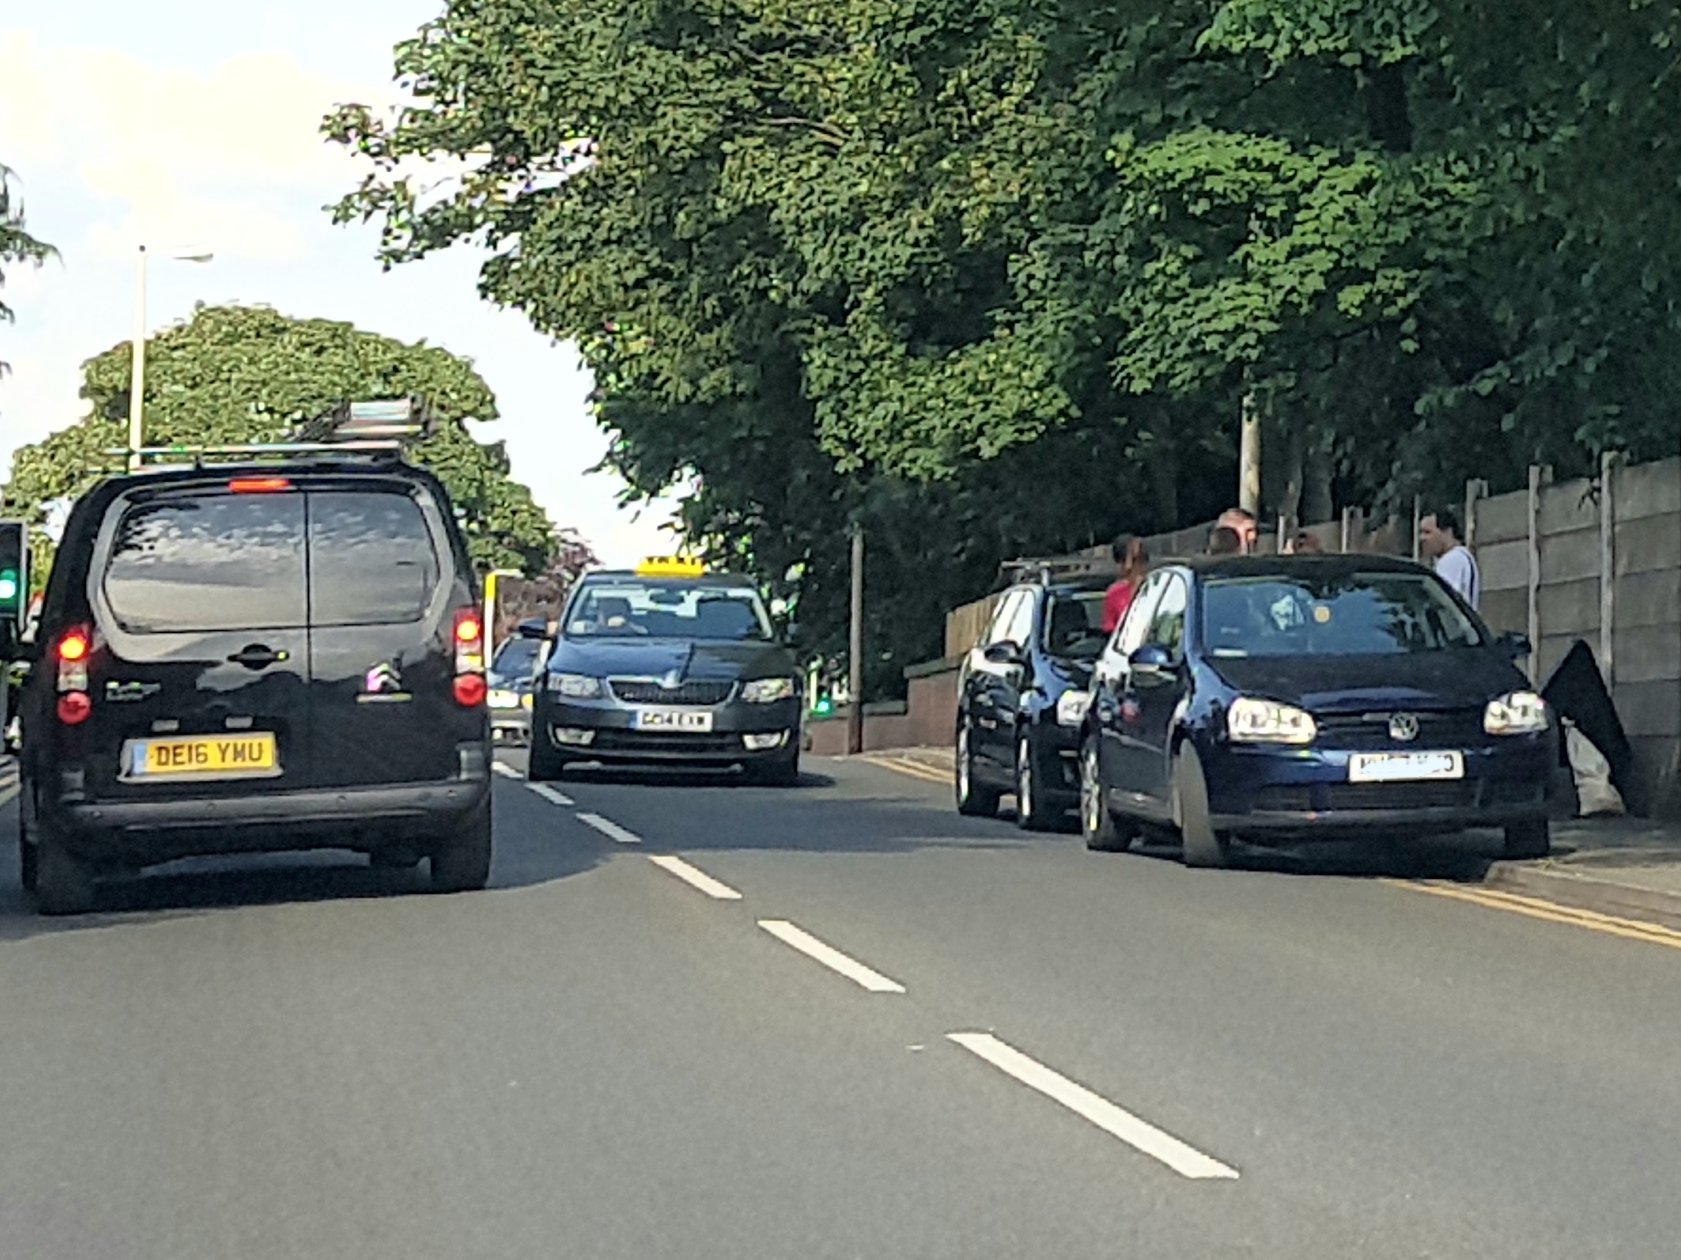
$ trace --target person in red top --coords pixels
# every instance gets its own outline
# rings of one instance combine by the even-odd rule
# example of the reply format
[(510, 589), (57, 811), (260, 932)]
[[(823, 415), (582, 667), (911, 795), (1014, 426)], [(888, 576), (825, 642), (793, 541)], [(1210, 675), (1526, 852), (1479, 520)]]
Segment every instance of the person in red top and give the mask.
[(1106, 634), (1112, 633), (1124, 617), (1134, 597), (1148, 572), (1149, 554), (1143, 539), (1134, 537), (1124, 542), (1117, 539), (1112, 549), (1112, 554), (1117, 564), (1117, 579), (1106, 591), (1104, 603), (1103, 630)]

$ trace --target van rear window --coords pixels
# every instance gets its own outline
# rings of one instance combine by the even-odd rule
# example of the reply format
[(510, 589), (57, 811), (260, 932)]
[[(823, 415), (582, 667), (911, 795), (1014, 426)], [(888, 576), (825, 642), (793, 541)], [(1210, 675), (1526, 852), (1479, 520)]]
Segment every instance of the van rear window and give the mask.
[(128, 506), (120, 520), (103, 577), (104, 595), (120, 626), (128, 632), (151, 633), (297, 627), (306, 625), (304, 496), (295, 494), (223, 495), (172, 498)]
[(311, 493), (309, 531), (312, 623), (321, 626), (412, 622), (420, 619), (429, 605), (439, 579), (440, 566), (430, 532), (419, 505), (409, 497), (395, 492), (320, 491)]

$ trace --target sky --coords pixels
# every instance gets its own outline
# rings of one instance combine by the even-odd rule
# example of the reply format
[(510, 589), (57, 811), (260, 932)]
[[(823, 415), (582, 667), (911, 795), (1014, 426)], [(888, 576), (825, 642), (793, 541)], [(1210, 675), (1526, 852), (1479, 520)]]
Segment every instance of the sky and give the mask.
[[(558, 526), (575, 527), (612, 566), (673, 549), (668, 501), (630, 510), (617, 505), (622, 485), (611, 473), (589, 473), (608, 445), (586, 408), (590, 381), (571, 347), (535, 333), (518, 312), (497, 310), (476, 296), (477, 254), (460, 249), (383, 274), (375, 258), (376, 227), (334, 227), (322, 207), (352, 188), (363, 173), (352, 157), (320, 141), (319, 120), (335, 103), (393, 101), (391, 47), (440, 12), (441, 0), (289, 0), (286, 5), (236, 5), (223, 0), (152, 0), (146, 6), (102, 0), (0, 1), (0, 158), (21, 180), (29, 230), (62, 253), (39, 270), (10, 268), (3, 293), (17, 323), (0, 326), (0, 358), (14, 369), (0, 383), (0, 467), (9, 467), (11, 452), (75, 422), (86, 410), (78, 396), (80, 363), (133, 335), (136, 247), (148, 247), (147, 326), (154, 333), (188, 317), (196, 302), (262, 304), (292, 316), (333, 318), (407, 342), (424, 340), (472, 360), (496, 394), (501, 418), (476, 430), (481, 440), (504, 440), (514, 468)], [(170, 252), (213, 250), (209, 264), (169, 261)]]

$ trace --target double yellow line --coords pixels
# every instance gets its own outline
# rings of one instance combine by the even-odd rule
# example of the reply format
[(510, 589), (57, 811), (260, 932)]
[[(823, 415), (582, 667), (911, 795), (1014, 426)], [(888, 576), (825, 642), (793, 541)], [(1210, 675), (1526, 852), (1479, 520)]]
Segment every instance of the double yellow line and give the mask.
[(878, 754), (862, 754), (858, 759), (873, 765), (925, 781), (948, 785), (952, 782), (951, 773), (910, 758)]
[(1627, 939), (1681, 950), (1681, 932), (1656, 924), (1569, 907), (1540, 899), (1491, 889), (1472, 889), (1435, 881), (1386, 880), (1381, 881), (1392, 886), (1518, 914), (1544, 921), (1583, 928)]

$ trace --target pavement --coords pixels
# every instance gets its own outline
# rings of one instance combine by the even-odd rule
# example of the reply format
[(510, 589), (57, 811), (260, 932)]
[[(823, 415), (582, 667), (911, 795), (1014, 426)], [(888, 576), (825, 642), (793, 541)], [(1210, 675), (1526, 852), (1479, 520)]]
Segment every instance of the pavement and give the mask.
[[(1171, 850), (1095, 855), (1072, 836), (955, 815), (947, 782), (860, 759), (811, 761), (798, 789), (761, 788), (701, 777), (604, 773), (526, 785), (518, 752), (502, 754), (492, 888), (476, 895), (430, 896), (420, 872), (376, 871), (342, 856), (186, 862), (103, 888), (98, 913), (74, 920), (37, 919), (18, 888), (13, 846), (0, 850), (0, 1255), (101, 1260), (461, 1258), (1067, 1260), (1332, 1260), (1434, 1257), (1551, 1260), (1674, 1256), (1681, 1231), (1681, 1073), (1681, 934), (1529, 912), (1465, 873), (1485, 860), (1471, 843), (1398, 862), (1395, 854), (1248, 855), (1234, 871), (1187, 871)], [(16, 825), (11, 802), (0, 806), (0, 836)]]

